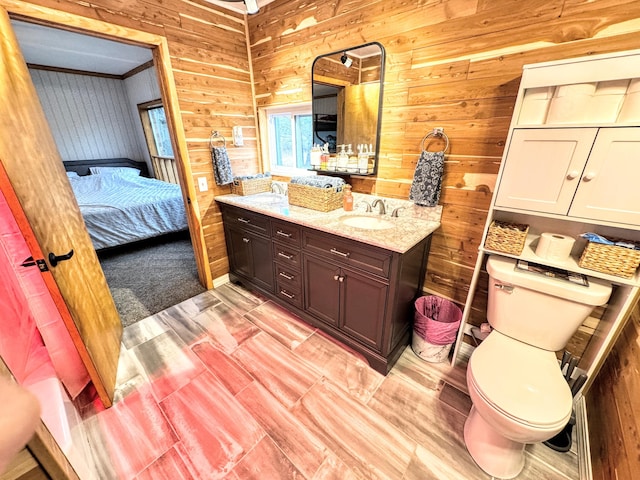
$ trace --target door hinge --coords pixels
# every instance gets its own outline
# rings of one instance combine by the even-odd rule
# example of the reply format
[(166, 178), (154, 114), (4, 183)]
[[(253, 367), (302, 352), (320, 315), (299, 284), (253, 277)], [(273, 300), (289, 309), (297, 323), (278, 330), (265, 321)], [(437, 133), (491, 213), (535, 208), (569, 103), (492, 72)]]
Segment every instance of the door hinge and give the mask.
[(40, 259), (34, 260), (32, 256), (30, 256), (22, 262), (21, 266), (24, 267), (37, 266), (41, 272), (49, 271), (49, 269), (44, 259)]

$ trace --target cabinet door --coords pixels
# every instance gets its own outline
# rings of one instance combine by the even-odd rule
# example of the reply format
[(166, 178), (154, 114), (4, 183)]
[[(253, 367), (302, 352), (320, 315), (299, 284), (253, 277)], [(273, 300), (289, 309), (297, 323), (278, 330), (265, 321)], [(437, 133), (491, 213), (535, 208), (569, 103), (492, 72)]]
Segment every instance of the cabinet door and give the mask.
[(567, 215), (569, 208), (597, 132), (597, 128), (560, 128), (556, 129), (514, 129), (496, 197), (496, 206)]
[(274, 273), (271, 240), (244, 230), (233, 229), (229, 229), (231, 251), (230, 256), (231, 269), (235, 272), (246, 277), (257, 285), (271, 292), (274, 290)]
[(340, 267), (329, 262), (306, 255), (304, 257), (304, 267), (303, 271), (305, 291), (304, 310), (326, 323), (337, 327), (339, 323), (340, 307)]
[(251, 251), (249, 244), (251, 240), (249, 236), (244, 231), (233, 229), (229, 229), (229, 241), (230, 251), (229, 253), (231, 270), (250, 279), (253, 275)]
[(343, 269), (341, 274), (343, 288), (342, 305), (342, 317), (340, 329), (362, 343), (380, 351), (382, 346), (383, 325), (387, 303), (388, 284), (347, 269)]
[(274, 267), (272, 253), (272, 245), (270, 239), (265, 238), (257, 235), (250, 235), (250, 240), (252, 260), (253, 270), (253, 279), (255, 283), (270, 292), (274, 292)]
[(598, 135), (582, 177), (569, 213), (571, 216), (636, 225), (640, 225), (640, 128), (630, 127), (628, 128), (600, 128)]

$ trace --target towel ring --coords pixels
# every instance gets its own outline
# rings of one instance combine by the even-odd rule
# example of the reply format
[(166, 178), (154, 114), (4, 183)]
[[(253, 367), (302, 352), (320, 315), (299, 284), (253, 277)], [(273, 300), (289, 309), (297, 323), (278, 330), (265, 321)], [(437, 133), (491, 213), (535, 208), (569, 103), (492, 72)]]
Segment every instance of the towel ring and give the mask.
[(213, 143), (215, 138), (216, 139), (220, 139), (223, 143), (223, 145), (226, 149), (226, 140), (224, 136), (222, 135), (217, 131), (212, 131), (212, 133), (210, 137), (210, 148), (214, 147)]
[(433, 137), (438, 137), (444, 139), (446, 143), (445, 148), (441, 151), (446, 152), (449, 147), (449, 141), (448, 136), (444, 133), (444, 129), (440, 127), (436, 127), (430, 132), (426, 134), (423, 138), (421, 143), (423, 152), (426, 150), (425, 146), (425, 142), (428, 138)]

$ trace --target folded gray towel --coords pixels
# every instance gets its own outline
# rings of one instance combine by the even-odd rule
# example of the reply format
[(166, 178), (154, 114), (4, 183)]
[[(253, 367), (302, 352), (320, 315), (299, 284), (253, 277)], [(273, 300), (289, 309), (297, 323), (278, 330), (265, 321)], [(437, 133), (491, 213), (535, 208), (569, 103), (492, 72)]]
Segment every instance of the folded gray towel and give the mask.
[(321, 188), (336, 188), (338, 192), (345, 183), (343, 179), (338, 177), (325, 176), (321, 175), (314, 176), (309, 176), (291, 177), (290, 183), (303, 185), (316, 187)]
[(249, 175), (236, 176), (235, 175), (234, 180), (246, 180), (264, 178), (270, 178), (271, 176), (270, 172), (266, 172), (266, 173), (253, 174)]
[(417, 163), (410, 191), (409, 199), (413, 201), (418, 205), (432, 207), (437, 205), (441, 194), (441, 185), (444, 167), (444, 151), (434, 152), (423, 151)]
[(214, 170), (214, 178), (217, 185), (225, 185), (233, 182), (233, 176), (229, 158), (225, 147), (212, 147), (211, 152), (212, 159)]

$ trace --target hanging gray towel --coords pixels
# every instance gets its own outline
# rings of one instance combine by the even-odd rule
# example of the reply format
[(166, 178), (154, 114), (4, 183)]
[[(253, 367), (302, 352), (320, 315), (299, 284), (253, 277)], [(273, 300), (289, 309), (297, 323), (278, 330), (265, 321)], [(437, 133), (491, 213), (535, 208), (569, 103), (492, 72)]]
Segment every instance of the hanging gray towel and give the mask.
[(229, 158), (225, 147), (212, 147), (211, 152), (214, 171), (214, 177), (217, 185), (225, 185), (233, 182), (233, 176)]
[(441, 194), (441, 186), (444, 167), (444, 151), (436, 152), (423, 151), (417, 163), (410, 191), (409, 199), (413, 201), (418, 205), (432, 207), (437, 205)]

